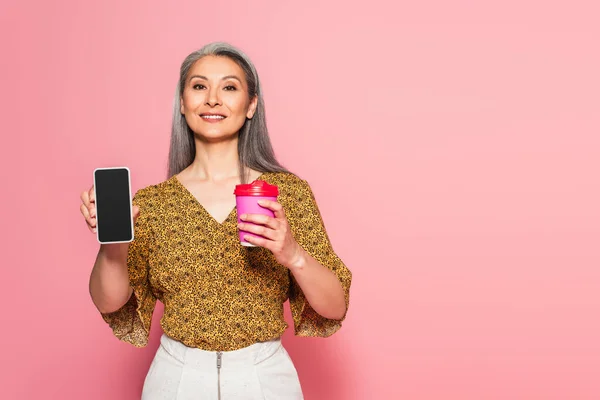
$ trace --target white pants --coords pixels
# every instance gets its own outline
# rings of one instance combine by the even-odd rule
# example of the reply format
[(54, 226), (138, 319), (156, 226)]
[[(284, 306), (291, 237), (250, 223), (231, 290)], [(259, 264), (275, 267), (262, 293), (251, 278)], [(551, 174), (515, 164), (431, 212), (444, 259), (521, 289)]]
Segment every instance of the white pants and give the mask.
[(149, 369), (143, 388), (142, 400), (299, 400), (304, 399), (297, 373), (292, 361), (279, 339), (254, 344), (239, 350), (217, 353), (189, 347), (163, 334), (160, 341), (160, 345)]

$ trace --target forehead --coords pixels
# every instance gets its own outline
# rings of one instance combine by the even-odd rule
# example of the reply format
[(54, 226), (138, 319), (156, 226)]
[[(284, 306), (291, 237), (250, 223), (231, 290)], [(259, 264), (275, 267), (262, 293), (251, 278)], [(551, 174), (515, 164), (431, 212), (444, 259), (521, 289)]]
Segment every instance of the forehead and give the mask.
[(236, 76), (245, 82), (245, 77), (244, 72), (240, 66), (236, 62), (225, 56), (205, 56), (194, 63), (190, 69), (188, 76), (200, 75), (206, 77), (210, 80), (214, 79), (218, 80), (223, 77), (232, 75)]

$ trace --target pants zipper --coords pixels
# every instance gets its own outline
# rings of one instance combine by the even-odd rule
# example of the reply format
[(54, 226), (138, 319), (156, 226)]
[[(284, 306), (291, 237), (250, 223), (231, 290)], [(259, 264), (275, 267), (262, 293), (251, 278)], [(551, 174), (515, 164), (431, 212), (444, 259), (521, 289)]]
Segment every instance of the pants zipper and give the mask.
[(218, 385), (218, 400), (221, 400), (221, 390), (220, 377), (220, 373), (222, 361), (222, 352), (218, 351), (220, 352), (217, 352), (217, 365)]

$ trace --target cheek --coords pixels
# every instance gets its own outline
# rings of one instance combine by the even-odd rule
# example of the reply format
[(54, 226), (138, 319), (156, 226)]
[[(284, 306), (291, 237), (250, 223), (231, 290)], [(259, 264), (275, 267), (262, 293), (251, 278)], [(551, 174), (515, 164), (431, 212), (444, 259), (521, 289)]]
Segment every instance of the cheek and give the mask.
[(243, 98), (234, 98), (236, 99), (232, 99), (229, 105), (230, 110), (240, 117), (246, 117), (246, 115), (249, 103)]
[(185, 109), (186, 113), (194, 110), (198, 107), (198, 105), (203, 103), (203, 97), (201, 93), (197, 92), (192, 93), (186, 92), (188, 93), (184, 93), (183, 101), (183, 105)]

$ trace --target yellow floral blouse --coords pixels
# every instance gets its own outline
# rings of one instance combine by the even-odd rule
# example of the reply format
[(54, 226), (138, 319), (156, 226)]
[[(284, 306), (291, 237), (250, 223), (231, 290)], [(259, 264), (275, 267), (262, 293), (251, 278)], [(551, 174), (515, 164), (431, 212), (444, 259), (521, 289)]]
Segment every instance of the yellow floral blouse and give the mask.
[[(269, 250), (259, 247), (244, 247), (239, 242), (237, 231), (237, 215), (235, 207), (222, 224), (218, 223), (175, 176), (161, 183), (139, 190), (132, 201), (140, 207), (140, 215), (135, 224), (135, 240), (130, 244), (127, 263), (133, 295), (120, 310), (102, 315), (118, 338), (140, 348), (147, 344), (153, 312), (157, 299), (165, 305), (160, 324), (165, 334), (189, 346), (211, 351), (231, 351), (281, 336), (288, 326), (284, 320), (283, 303), (289, 298), (296, 336), (330, 336), (340, 328), (342, 320), (326, 319), (313, 310), (289, 270), (277, 262)], [(344, 289), (346, 305), (348, 307), (351, 273), (333, 250), (312, 192), (307, 182), (290, 173), (263, 173), (259, 179), (279, 187), (278, 201), (283, 206), (295, 240), (314, 258), (337, 275)]]

